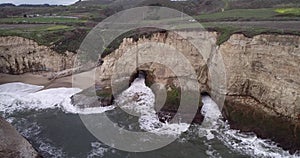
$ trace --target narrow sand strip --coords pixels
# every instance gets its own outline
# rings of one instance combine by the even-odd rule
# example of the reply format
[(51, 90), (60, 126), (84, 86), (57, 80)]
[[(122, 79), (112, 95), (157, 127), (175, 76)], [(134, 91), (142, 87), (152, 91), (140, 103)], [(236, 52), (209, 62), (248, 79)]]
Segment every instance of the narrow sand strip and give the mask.
[(47, 89), (52, 88), (64, 87), (68, 88), (72, 87), (72, 78), (71, 76), (58, 79), (54, 80), (48, 80), (47, 75), (40, 74), (36, 74), (28, 73), (20, 75), (12, 75), (0, 73), (0, 84), (10, 83), (15, 82), (21, 82), (29, 84), (44, 86), (46, 90)]

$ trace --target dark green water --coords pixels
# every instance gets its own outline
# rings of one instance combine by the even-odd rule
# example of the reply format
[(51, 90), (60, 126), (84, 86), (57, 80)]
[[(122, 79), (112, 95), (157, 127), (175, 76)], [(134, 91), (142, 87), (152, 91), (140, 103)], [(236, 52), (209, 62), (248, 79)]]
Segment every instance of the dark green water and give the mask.
[[(160, 158), (178, 158), (187, 157), (192, 158), (207, 157), (211, 156), (212, 157), (250, 157), (234, 151), (232, 151), (216, 138), (212, 140), (208, 140), (204, 137), (195, 136), (197, 133), (197, 126), (191, 127), (189, 131), (185, 133), (177, 140), (171, 144), (161, 149), (154, 151), (142, 153), (131, 153), (118, 150), (105, 145), (100, 142), (86, 129), (79, 116), (75, 114), (67, 114), (58, 109), (52, 110), (31, 111), (23, 112), (18, 112), (8, 117), (13, 120), (12, 124), (24, 135), (43, 156), (48, 157), (96, 157), (119, 158), (127, 157), (132, 158), (141, 158), (139, 157), (151, 158), (155, 157)], [(121, 116), (113, 112), (106, 112), (107, 116), (111, 114), (115, 116)]]
[[(63, 88), (38, 91), (41, 87), (17, 83), (5, 85), (0, 85), (0, 114), (13, 124), (22, 135), (27, 138), (41, 155), (47, 158), (49, 157), (84, 158), (88, 157), (121, 158), (138, 158), (142, 157), (147, 158), (195, 158), (218, 157), (228, 158), (255, 157), (284, 157), (288, 158), (293, 157), (299, 157), (299, 155), (292, 155), (278, 147), (276, 144), (268, 140), (259, 139), (252, 133), (242, 133), (238, 131), (230, 129), (228, 123), (222, 119), (217, 105), (208, 97), (203, 97), (203, 101), (204, 105), (202, 109), (205, 115), (203, 126), (197, 125), (191, 125), (188, 131), (181, 134), (177, 140), (170, 144), (160, 149), (154, 151), (139, 153), (135, 153), (118, 150), (106, 145), (93, 136), (85, 126), (77, 113), (87, 112), (75, 108), (70, 102), (70, 96), (78, 92), (78, 89)], [(130, 127), (133, 129), (139, 129), (141, 123), (137, 117), (128, 116), (119, 107), (103, 113), (101, 112), (93, 115), (106, 115), (119, 126)], [(143, 101), (147, 104), (147, 99)], [(98, 124), (102, 124), (100, 120)]]

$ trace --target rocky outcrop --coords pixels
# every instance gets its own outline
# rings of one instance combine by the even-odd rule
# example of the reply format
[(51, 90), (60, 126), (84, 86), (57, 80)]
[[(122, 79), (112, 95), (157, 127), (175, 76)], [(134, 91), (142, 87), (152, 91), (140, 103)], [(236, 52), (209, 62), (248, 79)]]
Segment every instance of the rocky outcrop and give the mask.
[(54, 72), (63, 70), (68, 69), (73, 67), (73, 62), (75, 57), (74, 53), (67, 52), (60, 54), (54, 51), (50, 48), (46, 46), (42, 46), (31, 40), (20, 37), (7, 36), (9, 37), (0, 37), (0, 73), (18, 74), (22, 74), (28, 72), (44, 71), (49, 72)]
[(109, 106), (113, 104), (113, 96), (110, 88), (100, 88), (98, 89), (94, 87), (90, 87), (76, 94), (71, 97), (71, 104), (82, 109), (86, 108), (101, 107)]
[(261, 107), (266, 113), (273, 115), (279, 115), (290, 118), (294, 120), (298, 120), (300, 115), (300, 70), (299, 72), (300, 66), (300, 36), (280, 35), (259, 35), (252, 38), (248, 38), (241, 34), (235, 34), (226, 42), (220, 46), (219, 50), (223, 57), (226, 69), (228, 89), (227, 95), (240, 97), (242, 96), (249, 97), (265, 106)]
[[(290, 118), (294, 120), (298, 120), (300, 115), (300, 77), (299, 65), (300, 63), (300, 37), (289, 35), (259, 35), (249, 39), (242, 34), (234, 34), (229, 40), (218, 47), (215, 53), (219, 53), (222, 57), (224, 63), (227, 88), (226, 94), (227, 98), (240, 97), (249, 97), (263, 105), (262, 109), (270, 115), (278, 115)], [(141, 39), (135, 42), (131, 39), (125, 39), (118, 49), (103, 59), (103, 64), (98, 69), (98, 76), (97, 84), (109, 86), (111, 83), (111, 79), (114, 72), (114, 68), (124, 53), (128, 50), (134, 50), (134, 48), (138, 48), (139, 53), (152, 54), (155, 48), (149, 44), (147, 48), (142, 48), (143, 43), (159, 42), (174, 47), (182, 52), (186, 58), (190, 61), (198, 76), (197, 77), (200, 87), (200, 92), (210, 92), (212, 84), (208, 69), (213, 62), (210, 54), (205, 60), (205, 54), (197, 52), (196, 48), (188, 41), (182, 37), (174, 34), (156, 34), (150, 39)], [(174, 85), (178, 87), (178, 82), (174, 78), (186, 77), (190, 74), (183, 74), (186, 76), (179, 76), (174, 74), (171, 69), (161, 64), (153, 63), (139, 65), (139, 70), (143, 70), (149, 73), (152, 79), (151, 83), (162, 83), (165, 85)], [(208, 37), (215, 37), (211, 42), (216, 41), (217, 35), (212, 32)], [(138, 65), (134, 60), (129, 62), (123, 61), (124, 65), (131, 63)], [(166, 53), (161, 48), (160, 54)], [(167, 58), (164, 64), (169, 62)], [(183, 67), (180, 70), (185, 71)], [(192, 33), (184, 33), (187, 34), (194, 34)], [(201, 41), (201, 38), (196, 39)]]
[[(129, 38), (125, 38), (119, 48), (104, 58), (103, 63), (97, 70), (97, 84), (101, 85), (110, 86), (112, 77), (117, 71), (117, 69), (122, 69), (127, 72), (118, 73), (128, 78), (133, 74), (136, 73), (136, 66), (140, 70), (147, 72), (148, 76), (146, 81), (150, 87), (149, 82), (154, 83), (160, 83), (169, 86), (173, 85), (176, 87), (180, 87), (178, 80), (176, 78), (192, 78), (188, 69), (187, 64), (191, 64), (191, 68), (195, 71), (196, 77), (192, 79), (197, 79), (200, 85), (199, 91), (208, 91), (207, 82), (208, 78), (207, 73), (208, 71), (206, 61), (202, 55), (198, 52), (196, 47), (186, 39), (175, 33), (158, 33), (149, 38), (141, 38), (136, 42)], [(206, 34), (201, 35), (203, 42), (212, 35)], [(178, 51), (184, 56), (178, 56), (178, 58), (174, 58), (175, 53), (170, 53)], [(180, 60), (185, 60), (189, 63), (179, 63)], [(135, 52), (139, 52), (137, 58)], [(173, 72), (176, 68), (177, 72)], [(216, 42), (212, 40), (211, 43)], [(150, 76), (151, 81), (148, 80)], [(187, 35), (190, 33), (184, 33)], [(122, 55), (126, 54), (126, 56)]]
[[(217, 33), (211, 32), (192, 32), (182, 32), (178, 35), (170, 33), (166, 34), (162, 33), (155, 34), (152, 38), (148, 39), (142, 38), (135, 42), (131, 39), (125, 39), (118, 49), (104, 58), (102, 66), (98, 68), (98, 76), (97, 84), (109, 87), (114, 73), (114, 69), (120, 60), (125, 64), (121, 66), (124, 70), (128, 65), (139, 65), (139, 70), (147, 71), (149, 87), (153, 83), (159, 83), (165, 86), (169, 93), (176, 94), (179, 87), (178, 80), (182, 77), (189, 77), (189, 73), (182, 76), (175, 75), (169, 68), (162, 65), (174, 62), (172, 58), (167, 58), (163, 55), (170, 50), (166, 49), (162, 45), (176, 48), (189, 60), (197, 75), (197, 80), (200, 85), (199, 89), (201, 93), (209, 93), (219, 104), (219, 96), (224, 94), (224, 101), (223, 114), (230, 122), (233, 127), (247, 131), (255, 131), (260, 137), (271, 138), (287, 149), (300, 149), (300, 101), (300, 37), (291, 35), (259, 35), (249, 39), (242, 34), (235, 34), (227, 41), (216, 48), (215, 44), (217, 37)], [(139, 58), (133, 60), (123, 61), (122, 55), (128, 53), (128, 51), (137, 52), (144, 54), (152, 54), (156, 52), (160, 53), (159, 57), (166, 61), (161, 65), (156, 63), (140, 64), (143, 59)], [(172, 98), (167, 98), (166, 105), (170, 101), (172, 105), (180, 100), (176, 96)], [(159, 43), (161, 49), (157, 49), (151, 45), (144, 47), (145, 43), (150, 43), (152, 42)], [(149, 56), (143, 55), (147, 62)], [(180, 70), (185, 71), (185, 67), (181, 67)], [(224, 71), (217, 71), (223, 67)], [(223, 81), (226, 84), (218, 84)], [(213, 57), (218, 54), (218, 58)], [(128, 71), (125, 76), (129, 76)]]
[(241, 34), (235, 34), (226, 42), (220, 46), (219, 50), (223, 57), (226, 69), (227, 81), (227, 94), (224, 110), (224, 115), (230, 122), (232, 127), (246, 131), (252, 131), (265, 138), (271, 138), (287, 149), (294, 151), (300, 149), (300, 99), (300, 47), (300, 37), (287, 35), (259, 35), (252, 38), (248, 38)]
[[(118, 49), (102, 59), (101, 66), (97, 67), (96, 76), (97, 76), (96, 85), (111, 92), (119, 93), (129, 86), (138, 70), (146, 72), (146, 81), (148, 86), (157, 91), (156, 97), (167, 95), (165, 109), (162, 113), (178, 108), (180, 98), (181, 88), (187, 86), (194, 81), (199, 82), (199, 93), (209, 93), (218, 104), (223, 105), (222, 110), (224, 115), (229, 121), (233, 127), (247, 131), (255, 131), (259, 136), (271, 138), (280, 143), (288, 149), (300, 149), (300, 63), (300, 36), (288, 35), (258, 35), (252, 38), (246, 37), (242, 34), (233, 34), (229, 40), (219, 46), (216, 43), (218, 34), (214, 32), (194, 31), (171, 33), (155, 33), (151, 38), (141, 38), (136, 41), (130, 38), (125, 38)], [(64, 61), (61, 55), (45, 56), (41, 57), (43, 53), (36, 52), (32, 56), (29, 50), (39, 50), (45, 47), (36, 45), (33, 41), (17, 38), (20, 42), (14, 42), (17, 49), (11, 47), (7, 48), (2, 44), (0, 48), (4, 53), (0, 58), (2, 66), (1, 70), (21, 72), (27, 70), (30, 64), (33, 69), (32, 62), (20, 66), (19, 61), (23, 59), (19, 53), (29, 57), (31, 61), (39, 62), (45, 60), (46, 67), (52, 67), (54, 71), (69, 67), (68, 61)], [(111, 95), (105, 92), (102, 96), (89, 100), (93, 106), (98, 106), (97, 100), (109, 95), (107, 104), (111, 102)], [(29, 49), (22, 50), (20, 40), (27, 41)], [(182, 86), (180, 82), (181, 78), (192, 82), (185, 82)], [(183, 56), (177, 56), (172, 52), (180, 51)], [(15, 52), (13, 57), (8, 53), (10, 49)], [(195, 71), (196, 76), (192, 76), (191, 68)], [(161, 92), (159, 87), (166, 87)], [(80, 94), (78, 102), (83, 99)]]
[[(299, 69), (300, 53), (300, 37), (291, 35), (259, 35), (252, 38), (248, 38), (241, 34), (233, 34), (230, 39), (218, 47), (216, 51), (212, 50), (216, 43), (217, 33), (211, 32), (205, 32), (189, 31), (191, 32), (169, 33), (156, 33), (150, 38), (141, 38), (136, 41), (130, 38), (125, 38), (119, 48), (104, 58), (101, 66), (97, 68), (98, 77), (96, 83), (103, 87), (109, 87), (114, 70), (116, 64), (126, 52), (136, 50), (144, 55), (124, 62), (123, 67), (127, 63), (131, 63), (148, 73), (147, 81), (150, 87), (152, 83), (161, 83), (168, 86), (167, 89), (171, 86), (179, 87), (178, 78), (189, 77), (190, 73), (185, 73), (186, 69), (184, 66), (177, 68), (182, 71), (180, 75), (176, 74), (169, 68), (163, 65), (175, 62), (172, 58), (165, 58), (163, 63), (154, 63), (154, 62), (142, 64), (148, 60), (143, 60), (148, 54), (152, 54), (158, 50), (157, 58), (163, 58), (161, 54), (166, 54), (168, 50), (172, 47), (181, 52), (191, 64), (197, 75), (197, 79), (200, 85), (199, 91), (211, 93), (212, 85), (209, 68), (212, 63), (212, 54), (217, 53), (221, 54), (224, 64), (226, 72), (227, 90), (226, 94), (227, 98), (242, 97), (250, 97), (264, 107), (258, 106), (264, 111), (270, 115), (282, 116), (294, 120), (300, 119), (300, 73)], [(64, 54), (60, 54), (45, 46), (41, 46), (31, 40), (19, 37), (0, 37), (0, 49), (1, 53), (0, 62), (0, 72), (18, 74), (35, 71), (60, 71), (72, 68), (75, 57), (73, 53), (67, 52)], [(198, 52), (196, 42), (202, 43), (200, 49), (207, 52)], [(159, 47), (144, 44), (151, 43), (161, 43)], [(135, 70), (131, 72), (126, 72), (126, 77), (131, 77)]]
[(1, 117), (0, 118), (0, 157), (5, 158), (35, 158), (40, 157), (33, 147), (30, 144), (27, 140), (20, 135), (14, 127), (13, 127)]
[[(181, 94), (185, 91), (195, 91), (199, 98), (201, 92), (207, 92), (209, 88), (207, 85), (208, 79), (208, 70), (205, 58), (200, 54), (195, 46), (187, 39), (175, 33), (168, 32), (170, 33), (156, 33), (150, 38), (141, 38), (135, 42), (132, 38), (125, 38), (119, 48), (104, 58), (101, 66), (97, 69), (96, 73), (98, 74), (96, 84), (102, 87), (109, 87), (113, 89), (115, 95), (121, 92), (127, 88), (133, 80), (132, 76), (138, 72), (136, 71), (142, 71), (146, 73), (146, 85), (152, 88), (156, 96), (156, 104), (159, 104), (157, 109), (158, 113), (162, 116), (167, 114), (173, 117), (179, 107)], [(200, 36), (199, 40), (206, 42), (211, 35), (204, 32)], [(198, 110), (197, 119), (193, 121), (200, 123), (203, 118)], [(181, 32), (185, 37), (191, 34), (188, 32)], [(202, 103), (200, 100), (195, 106), (198, 105), (201, 110)], [(193, 86), (193, 82), (199, 83), (199, 87)], [(209, 43), (216, 43), (211, 39)], [(166, 98), (163, 97), (159, 100), (161, 96), (165, 96)]]

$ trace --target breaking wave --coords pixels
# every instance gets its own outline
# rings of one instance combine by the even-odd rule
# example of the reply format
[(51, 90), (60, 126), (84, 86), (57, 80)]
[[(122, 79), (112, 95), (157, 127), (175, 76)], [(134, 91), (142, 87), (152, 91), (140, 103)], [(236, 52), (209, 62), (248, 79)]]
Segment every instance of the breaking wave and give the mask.
[[(81, 91), (81, 89), (73, 88), (59, 88), (42, 90), (43, 86), (38, 86), (21, 83), (12, 83), (0, 85), (0, 113), (5, 116), (7, 114), (12, 114), (17, 111), (32, 110), (59, 109), (66, 113), (79, 114), (89, 114), (102, 113), (109, 110), (113, 110), (117, 106), (131, 114), (139, 117), (138, 121), (141, 129), (147, 131), (152, 132), (156, 134), (179, 135), (184, 132), (190, 131), (188, 124), (182, 123), (161, 123), (154, 109), (155, 96), (149, 87), (145, 86), (145, 80), (141, 78), (137, 78), (130, 87), (117, 97), (114, 106), (94, 108), (80, 109), (72, 105), (69, 97)], [(219, 140), (226, 146), (233, 151), (253, 157), (284, 157), (288, 158), (293, 157), (300, 157), (299, 153), (292, 155), (285, 151), (272, 141), (258, 138), (254, 133), (243, 133), (237, 130), (232, 130), (227, 122), (223, 120), (221, 113), (217, 104), (209, 96), (203, 96), (202, 100), (204, 104), (201, 113), (206, 117), (201, 125), (196, 125), (196, 130), (192, 131), (193, 139), (205, 138), (204, 145), (210, 147), (205, 153), (210, 157), (220, 157), (218, 150), (213, 148), (210, 141), (215, 140)], [(65, 154), (62, 149), (54, 147), (51, 140), (40, 140), (35, 136), (40, 134), (43, 129), (35, 123), (23, 123), (19, 124), (15, 124), (23, 136), (37, 139), (38, 147), (40, 151), (45, 152), (45, 155), (64, 157)], [(92, 151), (88, 152), (88, 157), (103, 157), (109, 150), (99, 142), (91, 142)], [(13, 116), (6, 119), (10, 122), (14, 122)]]
[(81, 109), (72, 105), (70, 97), (77, 93), (81, 92), (83, 90), (76, 88), (58, 88), (42, 90), (44, 86), (39, 86), (21, 83), (7, 83), (9, 84), (0, 85), (0, 101), (1, 99), (0, 107), (0, 111), (6, 114), (10, 114), (16, 111), (21, 111), (26, 109), (29, 110), (40, 110), (60, 108), (67, 113), (82, 114), (86, 114), (101, 113), (114, 108), (112, 106), (108, 107), (101, 107), (93, 108)]

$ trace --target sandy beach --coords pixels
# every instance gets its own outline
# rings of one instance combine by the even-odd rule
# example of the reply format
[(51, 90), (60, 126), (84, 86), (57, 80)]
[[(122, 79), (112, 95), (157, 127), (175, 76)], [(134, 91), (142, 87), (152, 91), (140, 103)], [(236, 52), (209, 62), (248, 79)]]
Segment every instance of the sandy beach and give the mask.
[(13, 75), (0, 73), (0, 85), (2, 84), (16, 82), (20, 82), (30, 84), (44, 86), (45, 88), (43, 89), (55, 88), (64, 87), (68, 88), (72, 87), (72, 76), (65, 77), (53, 80), (49, 80), (46, 74), (37, 74), (27, 73), (20, 75)]
[[(47, 78), (52, 75), (50, 74), (52, 73), (45, 73), (41, 72), (33, 74), (34, 73), (27, 73), (19, 75), (12, 75), (8, 74), (0, 73), (0, 85), (2, 84), (16, 82), (20, 82), (35, 85), (44, 86), (44, 89), (55, 88), (63, 87), (68, 88), (74, 87), (82, 89), (85, 89), (95, 85), (94, 77), (96, 69), (95, 69), (88, 71), (73, 75), (59, 78), (58, 79), (50, 80)], [(75, 78), (74, 86), (72, 83), (73, 78), (74, 80)]]

